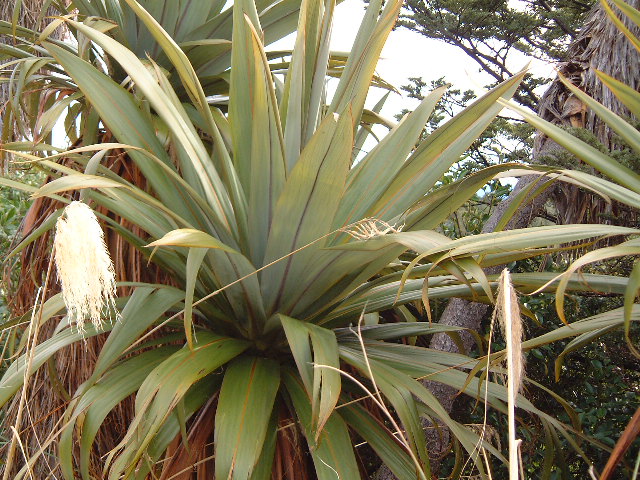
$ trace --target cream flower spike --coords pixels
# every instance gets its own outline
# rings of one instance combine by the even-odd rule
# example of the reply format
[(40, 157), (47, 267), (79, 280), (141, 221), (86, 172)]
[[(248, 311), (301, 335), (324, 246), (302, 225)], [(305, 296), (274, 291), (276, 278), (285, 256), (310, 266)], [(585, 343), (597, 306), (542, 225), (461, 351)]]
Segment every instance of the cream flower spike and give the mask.
[(80, 332), (84, 332), (85, 322), (89, 319), (97, 329), (102, 327), (104, 316), (118, 315), (115, 306), (115, 274), (113, 264), (105, 244), (103, 232), (93, 211), (84, 202), (74, 201), (66, 207), (57, 221), (54, 243), (54, 251), (55, 263), (62, 289), (63, 300), (66, 306), (69, 323), (75, 323)]

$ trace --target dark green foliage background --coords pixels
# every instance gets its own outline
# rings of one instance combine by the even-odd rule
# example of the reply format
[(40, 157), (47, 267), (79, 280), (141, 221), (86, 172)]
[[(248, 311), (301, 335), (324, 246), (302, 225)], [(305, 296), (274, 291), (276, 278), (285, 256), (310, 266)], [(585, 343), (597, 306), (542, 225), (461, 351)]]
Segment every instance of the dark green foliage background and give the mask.
[[(6, 259), (6, 256), (10, 251), (23, 218), (30, 204), (30, 201), (26, 193), (4, 187), (0, 187), (0, 250), (1, 264), (4, 271), (8, 273), (12, 278), (16, 278), (19, 266), (17, 258)], [(7, 309), (7, 286), (0, 280), (0, 324), (8, 319), (9, 313)], [(23, 180), (27, 177), (35, 179), (34, 174), (22, 172), (15, 172), (4, 176), (9, 178), (18, 177)]]

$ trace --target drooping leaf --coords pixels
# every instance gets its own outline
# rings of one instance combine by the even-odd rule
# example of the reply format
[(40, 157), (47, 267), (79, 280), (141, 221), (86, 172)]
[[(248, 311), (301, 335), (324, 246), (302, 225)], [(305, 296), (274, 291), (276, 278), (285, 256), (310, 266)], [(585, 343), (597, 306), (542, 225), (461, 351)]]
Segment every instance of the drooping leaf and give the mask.
[(102, 33), (75, 22), (69, 23), (95, 42), (118, 61), (136, 83), (137, 87), (141, 90), (174, 135), (175, 141), (180, 146), (178, 150), (184, 175), (190, 171), (194, 171), (192, 184), (200, 189), (216, 213), (216, 220), (221, 230), (221, 236), (227, 231), (234, 232), (236, 228), (228, 193), (218, 174), (212, 166), (207, 152), (192, 123), (188, 121), (188, 117), (172, 91), (163, 90), (148, 68), (130, 51), (116, 41)]
[(313, 358), (309, 336), (309, 330), (305, 324), (292, 318), (280, 315), (280, 320), (287, 339), (288, 345), (293, 355), (299, 373), (304, 385), (306, 392), (311, 396), (313, 389), (313, 378), (314, 374), (313, 363)]
[[(65, 69), (78, 85), (92, 105), (99, 113), (101, 119), (114, 134), (121, 143), (143, 148), (151, 152), (169, 165), (170, 161), (162, 145), (157, 138), (153, 129), (127, 91), (92, 66), (57, 45), (45, 42), (44, 45)], [(143, 154), (133, 151), (130, 155), (165, 204), (172, 205), (180, 213), (184, 215), (183, 204), (175, 187), (159, 168), (150, 163)], [(190, 218), (189, 214), (184, 217)]]
[(147, 377), (140, 387), (136, 396), (136, 415), (129, 427), (126, 435), (109, 457), (113, 456), (116, 451), (121, 450), (113, 461), (110, 457), (107, 461), (109, 467), (109, 478), (114, 479), (131, 474), (147, 449), (180, 401), (193, 385), (215, 370), (240, 354), (248, 347), (247, 343), (239, 340), (219, 336), (206, 332), (198, 332), (193, 349), (183, 348), (158, 365)]
[(398, 443), (392, 432), (380, 421), (372, 417), (370, 413), (357, 404), (340, 407), (340, 414), (350, 427), (354, 429), (374, 450), (384, 463), (394, 474), (400, 480), (415, 480), (418, 476), (415, 466), (406, 452)]
[(237, 253), (235, 250), (225, 245), (217, 239), (206, 233), (195, 229), (177, 229), (167, 233), (161, 238), (148, 244), (147, 247), (172, 246), (211, 249), (220, 249), (232, 253)]
[(116, 188), (125, 187), (122, 183), (103, 177), (92, 175), (79, 174), (75, 175), (69, 175), (61, 177), (52, 181), (35, 191), (32, 195), (33, 198), (48, 196), (59, 193), (66, 192), (70, 190), (80, 190), (86, 188)]
[(284, 371), (283, 376), (283, 381), (290, 397), (297, 417), (300, 422), (303, 432), (306, 436), (318, 480), (334, 480), (338, 478), (360, 479), (360, 475), (347, 427), (344, 421), (336, 411), (330, 416), (320, 437), (316, 443), (314, 433), (310, 398), (306, 392), (300, 378), (290, 371)]
[[(338, 346), (335, 335), (331, 330), (323, 328), (282, 315), (279, 315), (280, 320), (283, 326), (307, 393), (311, 396), (312, 416), (312, 425), (316, 441), (322, 433), (322, 429), (333, 412), (340, 396), (341, 386)], [(314, 348), (312, 353), (310, 347)]]
[(207, 253), (207, 248), (190, 248), (188, 253), (186, 267), (185, 304), (183, 316), (184, 318), (184, 331), (188, 347), (193, 350), (193, 302), (198, 273), (202, 263)]

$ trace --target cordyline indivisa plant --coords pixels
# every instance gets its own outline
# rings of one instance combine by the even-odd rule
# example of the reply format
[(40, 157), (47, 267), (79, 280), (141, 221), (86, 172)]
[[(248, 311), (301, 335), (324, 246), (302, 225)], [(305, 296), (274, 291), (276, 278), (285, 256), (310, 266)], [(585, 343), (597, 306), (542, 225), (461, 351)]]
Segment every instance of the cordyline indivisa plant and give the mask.
[[(477, 475), (488, 476), (480, 450), (499, 463), (506, 457), (475, 430), (453, 420), (418, 378), (446, 383), (500, 411), (506, 411), (507, 387), (467, 370), (483, 372), (488, 363), (467, 356), (433, 351), (415, 344), (412, 337), (444, 331), (457, 338), (457, 330), (418, 321), (408, 303), (458, 295), (490, 301), (497, 279), (483, 275), (482, 267), (528, 257), (557, 244), (636, 230), (607, 226), (554, 226), (451, 240), (434, 229), (495, 175), (514, 166), (493, 166), (453, 184), (441, 185), (438, 181), (503, 107), (496, 101), (511, 98), (525, 72), (499, 85), (423, 140), (420, 133), (445, 89), (437, 89), (396, 125), (363, 107), (371, 86), (390, 88), (375, 72), (376, 62), (401, 8), (401, 0), (371, 1), (349, 55), (328, 50), (335, 0), (238, 1), (228, 7), (224, 1), (179, 2), (120, 0), (77, 0), (58, 8), (71, 14), (53, 20), (69, 29), (68, 42), (0, 21), (0, 31), (16, 39), (5, 51), (17, 59), (13, 96), (5, 118), (33, 141), (5, 143), (4, 149), (45, 169), (50, 180), (38, 190), (3, 178), (2, 184), (28, 191), (53, 208), (12, 254), (40, 241), (55, 224), (63, 205), (81, 196), (103, 224), (119, 278), (124, 247), (139, 259), (137, 267), (162, 272), (167, 282), (120, 282), (117, 298), (119, 320), (77, 323), (83, 307), (66, 307), (58, 294), (30, 313), (39, 326), (56, 325), (39, 345), (25, 351), (26, 339), (11, 346), (17, 357), (0, 379), (0, 405), (15, 404), (42, 367), (55, 379), (64, 373), (56, 369), (67, 346), (102, 338), (89, 371), (78, 386), (55, 384), (63, 400), (51, 429), (29, 437), (23, 458), (3, 464), (5, 478), (45, 477), (58, 471), (64, 478), (193, 478), (244, 479), (351, 479), (367, 477), (357, 446), (361, 442), (400, 479), (431, 478), (429, 456), (420, 420), (425, 418), (447, 426), (455, 436), (455, 451), (466, 451)], [(564, 426), (519, 395), (518, 408), (537, 415), (547, 428), (570, 438)], [(49, 145), (52, 127), (63, 120), (74, 148), (62, 152)], [(7, 423), (13, 452), (39, 425)], [(531, 291), (551, 279), (546, 274), (512, 275), (516, 287)], [(264, 46), (294, 30), (297, 34), (293, 51), (269, 52)], [(373, 124), (384, 123), (389, 131), (369, 152), (360, 152)], [(108, 415), (127, 402), (135, 403), (128, 419)], [(66, 253), (63, 227), (54, 248)], [(95, 288), (110, 291), (96, 269)], [(20, 108), (39, 104), (34, 115), (22, 116)], [(62, 274), (66, 299), (75, 290)], [(332, 95), (326, 91), (327, 77), (336, 78)], [(572, 279), (571, 288), (588, 288)]]

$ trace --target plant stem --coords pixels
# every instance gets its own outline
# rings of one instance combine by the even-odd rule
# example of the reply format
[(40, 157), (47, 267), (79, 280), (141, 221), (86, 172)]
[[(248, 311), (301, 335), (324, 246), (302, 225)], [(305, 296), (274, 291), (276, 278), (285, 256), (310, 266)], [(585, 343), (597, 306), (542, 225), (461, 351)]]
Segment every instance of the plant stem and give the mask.
[(512, 334), (512, 320), (511, 291), (510, 276), (506, 268), (502, 275), (503, 283), (502, 287), (503, 291), (504, 306), (503, 309), (505, 329), (505, 334), (507, 346), (507, 368), (508, 372), (507, 377), (508, 399), (508, 427), (509, 449), (509, 480), (518, 480), (518, 446), (519, 442), (516, 439), (515, 412), (516, 394), (514, 360), (514, 348)]

